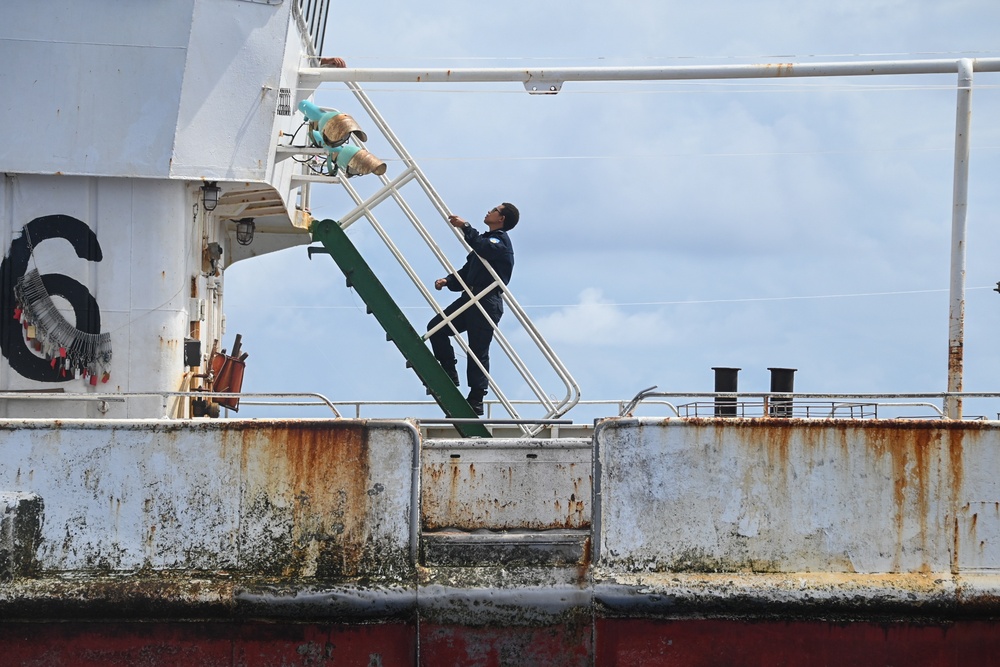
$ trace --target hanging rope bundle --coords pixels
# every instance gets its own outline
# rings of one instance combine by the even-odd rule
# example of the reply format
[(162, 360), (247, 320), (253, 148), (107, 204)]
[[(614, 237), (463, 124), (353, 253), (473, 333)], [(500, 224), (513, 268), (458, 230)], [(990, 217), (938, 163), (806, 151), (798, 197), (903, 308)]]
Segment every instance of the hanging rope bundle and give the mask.
[(109, 369), (112, 356), (111, 338), (109, 333), (94, 334), (81, 331), (69, 323), (56, 307), (46, 289), (36, 268), (19, 277), (15, 289), (16, 305), (13, 318), (20, 320), (28, 339), (34, 341), (34, 348), (51, 360), (52, 369), (59, 367), (61, 375), (65, 377), (70, 372), (89, 381), (91, 385), (96, 385), (98, 381), (107, 382), (110, 377)]

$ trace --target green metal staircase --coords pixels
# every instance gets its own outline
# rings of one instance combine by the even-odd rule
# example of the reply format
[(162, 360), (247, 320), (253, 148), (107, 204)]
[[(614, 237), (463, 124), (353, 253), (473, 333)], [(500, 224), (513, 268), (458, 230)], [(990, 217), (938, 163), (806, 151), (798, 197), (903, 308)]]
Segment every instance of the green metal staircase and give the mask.
[[(355, 247), (337, 221), (327, 219), (314, 222), (310, 229), (314, 241), (321, 243), (325, 251), (331, 255), (346, 277), (348, 286), (353, 287), (386, 332), (387, 339), (394, 343), (435, 400), (449, 418), (464, 419), (477, 419), (477, 415), (436, 359)], [(456, 422), (455, 427), (463, 437), (492, 437), (490, 433), (481, 422)], [(310, 248), (310, 257), (315, 250)]]
[[(387, 338), (397, 346), (447, 417), (456, 420), (455, 425), (463, 437), (487, 437), (491, 435), (432, 354), (423, 338), (419, 336), (343, 231), (363, 218), (369, 224), (433, 312), (444, 315), (428, 283), (425, 264), (436, 265), (436, 276), (456, 272), (432, 230), (424, 225), (411, 202), (437, 219), (434, 232), (460, 244), (463, 257), (471, 250), (460, 232), (446, 222), (451, 211), (361, 88), (355, 82), (346, 85), (379, 131), (372, 139), (387, 144), (375, 152), (385, 158), (383, 150), (395, 152), (399, 173), (374, 173), (361, 179), (348, 178), (344, 169), (333, 175), (321, 167), (328, 157), (326, 146), (295, 144), (295, 133), (289, 133), (287, 143), (279, 143), (275, 153), (276, 167), (287, 171), (291, 188), (300, 188), (295, 214), (304, 220), (311, 209), (311, 186), (339, 184), (355, 206), (333, 220), (312, 221), (309, 229), (315, 241), (323, 245), (308, 252), (330, 253), (386, 332)], [(486, 403), (487, 417), (494, 418), (491, 409), (502, 410), (526, 437), (533, 437), (545, 428), (542, 422), (564, 415), (580, 398), (579, 386), (509, 290), (493, 272), (504, 299), (506, 328), (514, 327), (522, 351), (516, 350), (508, 335), (497, 326), (494, 332), (494, 350), (507, 358), (500, 363), (507, 390), (484, 368), (494, 400)], [(421, 272), (414, 268), (376, 213), (393, 216), (391, 232), (400, 233), (405, 220), (424, 244), (406, 241), (407, 253), (420, 253)], [(453, 342), (473, 363), (478, 363), (463, 336), (456, 335)], [(349, 140), (352, 146), (366, 147), (358, 136)], [(452, 326), (454, 314), (441, 325)], [(291, 159), (301, 167), (288, 166)], [(522, 409), (534, 413), (522, 415)]]

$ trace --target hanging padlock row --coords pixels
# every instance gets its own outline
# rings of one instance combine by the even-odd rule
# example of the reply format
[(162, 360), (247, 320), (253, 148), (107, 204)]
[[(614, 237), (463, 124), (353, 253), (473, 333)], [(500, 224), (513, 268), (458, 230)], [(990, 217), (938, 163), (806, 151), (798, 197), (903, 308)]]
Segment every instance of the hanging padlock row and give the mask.
[(19, 278), (15, 287), (16, 302), (13, 317), (21, 323), (26, 339), (34, 350), (43, 354), (53, 369), (58, 369), (61, 377), (72, 376), (77, 379), (81, 378), (96, 386), (99, 381), (105, 383), (109, 381), (112, 353), (110, 333), (93, 334), (81, 331), (69, 323), (58, 310), (52, 301), (37, 270), (32, 270)]

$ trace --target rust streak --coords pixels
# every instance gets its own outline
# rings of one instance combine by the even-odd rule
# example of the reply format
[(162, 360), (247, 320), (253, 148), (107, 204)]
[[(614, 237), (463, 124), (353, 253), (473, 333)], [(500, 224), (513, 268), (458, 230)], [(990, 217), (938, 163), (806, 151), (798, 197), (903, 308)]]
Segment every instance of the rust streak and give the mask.
[[(947, 433), (947, 449), (950, 477), (951, 507), (957, 507), (964, 495), (963, 489), (964, 483), (964, 437), (965, 431), (960, 429), (949, 429)], [(952, 561), (951, 566), (953, 572), (958, 572), (960, 559), (960, 542), (957, 538), (957, 528), (954, 546), (951, 556)]]
[(770, 63), (765, 66), (769, 69), (774, 69), (777, 77), (788, 76), (792, 75), (794, 68), (794, 63)]
[(958, 574), (958, 558), (960, 541), (959, 524), (959, 520), (956, 514), (953, 520), (953, 534), (952, 541), (953, 539), (952, 552), (952, 574)]
[(371, 499), (367, 493), (369, 457), (367, 431), (361, 426), (333, 430), (312, 424), (303, 424), (262, 431), (247, 429), (242, 434), (249, 479), (248, 489), (257, 496), (250, 501), (262, 505), (259, 511), (272, 515), (291, 515), (290, 553), (275, 555), (283, 558), (282, 573), (306, 575), (329, 573), (355, 574), (360, 566)]

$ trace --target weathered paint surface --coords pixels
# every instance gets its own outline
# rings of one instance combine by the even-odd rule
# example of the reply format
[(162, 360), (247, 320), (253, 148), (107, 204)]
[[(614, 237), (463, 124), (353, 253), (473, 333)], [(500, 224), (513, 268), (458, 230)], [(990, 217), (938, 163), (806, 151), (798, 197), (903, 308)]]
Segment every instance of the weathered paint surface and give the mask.
[(590, 440), (494, 440), (487, 444), (472, 440), (444, 440), (427, 443), (422, 451), (422, 525), (425, 530), (456, 528), (464, 530), (534, 530), (589, 528), (591, 520), (592, 469), (592, 449)]
[(0, 649), (4, 656), (4, 664), (14, 665), (94, 667), (132, 667), (136, 665), (172, 667), (196, 666), (237, 667), (317, 667), (326, 665), (372, 667), (416, 665), (416, 627), (404, 624), (384, 624), (362, 625), (293, 623), (166, 623), (162, 622), (124, 623), (79, 622), (52, 624), (26, 623), (0, 623)]
[(968, 622), (941, 625), (918, 623), (848, 623), (790, 620), (748, 622), (728, 619), (672, 620), (617, 619), (597, 621), (594, 632), (598, 638), (593, 664), (604, 666), (686, 666), (724, 665), (728, 667), (768, 665), (809, 665), (815, 667), (910, 665), (936, 666), (985, 665), (994, 663), (1000, 646), (1000, 624), (994, 621)]
[(551, 530), (471, 531), (449, 530), (425, 532), (421, 535), (421, 559), (425, 566), (485, 566), (522, 567), (539, 566), (562, 567), (573, 565), (586, 567), (590, 561), (590, 530)]
[(253, 421), (197, 422), (61, 422), (6, 421), (0, 424), (0, 490), (36, 493), (45, 502), (45, 514), (37, 557), (40, 572), (110, 573), (149, 570), (230, 571), (260, 576), (313, 577), (392, 576), (409, 571), (410, 517), (413, 457), (420, 438), (409, 424), (335, 421)]
[[(913, 659), (907, 637), (928, 647), (920, 664), (949, 664), (942, 655), (968, 655), (977, 637), (992, 636), (1000, 592), (990, 512), (999, 431), (996, 423), (828, 422), (709, 420), (620, 420), (598, 426), (599, 467), (591, 473), (586, 446), (509, 441), (496, 448), (469, 441), (431, 442), (421, 458), (417, 432), (409, 423), (352, 421), (80, 422), (2, 421), (0, 488), (45, 500), (36, 567), (0, 589), (1, 643), (15, 631), (46, 628), (16, 621), (149, 620), (151, 625), (92, 626), (72, 641), (52, 642), (47, 664), (84, 664), (73, 657), (89, 650), (129, 663), (147, 655), (149, 664), (219, 664), (252, 664), (243, 624), (264, 619), (276, 624), (252, 650), (279, 664), (365, 664), (383, 643), (397, 642), (406, 649), (393, 664), (510, 664), (514, 655), (541, 664), (705, 664), (698, 655), (728, 664), (744, 645), (749, 663), (780, 661), (779, 638), (813, 637), (816, 649), (796, 643), (792, 656), (820, 664), (839, 641), (855, 642), (892, 663)], [(411, 477), (422, 472), (424, 513), (466, 522), (466, 530), (425, 532), (424, 541), (458, 531), (445, 560), (410, 564), (419, 527), (411, 513), (419, 499)], [(587, 545), (591, 529), (602, 550), (594, 566), (586, 549), (578, 559), (549, 560), (510, 556), (527, 534), (534, 545), (574, 537)], [(550, 501), (575, 483), (594, 490), (599, 503), (585, 506), (583, 528), (542, 528), (566, 520)], [(517, 494), (513, 512), (498, 517), (483, 500), (504, 483)], [(448, 507), (450, 477), (432, 478), (441, 467), (477, 471), (457, 481), (455, 501)], [(199, 627), (207, 622), (232, 636), (209, 638)], [(338, 650), (352, 645), (362, 652), (338, 663)], [(734, 642), (705, 646), (720, 631)], [(754, 630), (772, 639), (757, 645)], [(493, 550), (495, 562), (475, 556)]]
[(541, 628), (521, 627), (471, 627), (428, 624), (384, 624), (360, 625), (293, 623), (75, 623), (43, 624), (8, 623), (0, 625), (0, 648), (7, 664), (47, 666), (105, 667), (213, 665), (219, 667), (311, 667), (336, 666), (379, 667), (417, 665), (432, 667), (499, 667), (507, 665), (544, 665), (548, 667), (616, 666), (813, 665), (818, 667), (907, 665), (948, 666), (993, 664), (1000, 649), (1000, 624), (995, 621), (969, 621), (945, 624), (790, 620), (745, 621), (728, 619), (599, 619), (592, 623)]
[(583, 667), (594, 664), (593, 659), (592, 629), (588, 621), (540, 628), (532, 627), (484, 627), (442, 626), (426, 623), (420, 625), (421, 665), (501, 667), (509, 665), (541, 665), (557, 667)]
[(996, 503), (1000, 498), (1000, 488), (991, 473), (1000, 463), (1000, 424), (989, 422), (750, 420), (625, 420), (606, 423), (596, 434), (602, 470), (600, 562), (612, 569), (709, 572), (720, 571), (883, 573), (902, 572), (943, 572), (1000, 568)]
[(35, 556), (41, 536), (41, 527), (44, 515), (44, 503), (40, 497), (33, 493), (0, 492), (0, 582), (8, 582), (16, 578), (33, 575), (36, 562)]

